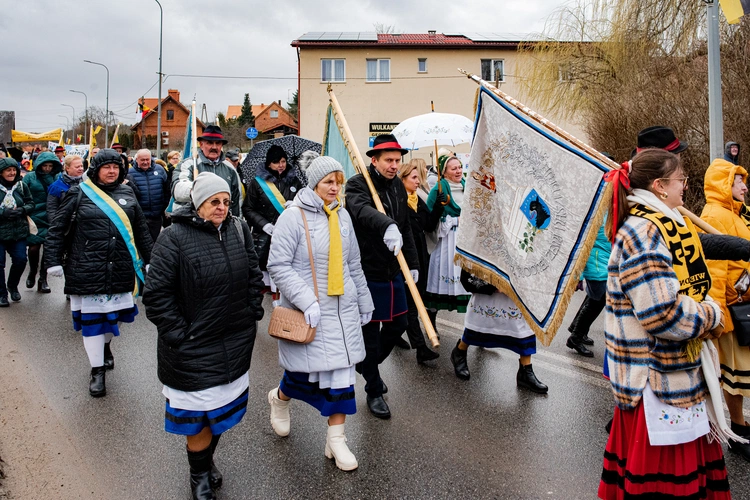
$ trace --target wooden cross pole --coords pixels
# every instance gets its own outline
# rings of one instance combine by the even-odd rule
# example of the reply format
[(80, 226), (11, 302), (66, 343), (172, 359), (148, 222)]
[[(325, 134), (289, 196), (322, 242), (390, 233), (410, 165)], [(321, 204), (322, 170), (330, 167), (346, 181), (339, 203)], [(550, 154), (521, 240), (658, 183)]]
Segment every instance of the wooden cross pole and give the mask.
[[(357, 147), (345, 117), (330, 84), (327, 89), (330, 101), (333, 108), (333, 115), (342, 134), (348, 152), (356, 170), (364, 177), (374, 202), (376, 209), (385, 215), (385, 210), (370, 177), (367, 166), (362, 157)], [(418, 311), (420, 317), (424, 325), (427, 335), (431, 342), (433, 347), (439, 347), (440, 343), (412, 276), (403, 254), (400, 250), (397, 257), (400, 268)], [(421, 279), (427, 279), (425, 275)]]

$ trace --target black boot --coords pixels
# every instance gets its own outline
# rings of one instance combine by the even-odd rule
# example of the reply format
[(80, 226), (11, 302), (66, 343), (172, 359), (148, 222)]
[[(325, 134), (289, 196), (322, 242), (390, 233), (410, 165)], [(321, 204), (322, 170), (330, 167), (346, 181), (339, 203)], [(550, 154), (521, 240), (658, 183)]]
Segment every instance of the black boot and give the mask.
[[(747, 461), (750, 461), (750, 444), (742, 444), (736, 441), (729, 440), (729, 449), (733, 452), (739, 455)], [(731, 421), (731, 430), (739, 436), (747, 439), (750, 438), (750, 426), (744, 425), (739, 425)]]
[(114, 367), (114, 357), (111, 350), (111, 341), (104, 344), (104, 367), (108, 370), (112, 370)]
[(418, 364), (423, 364), (427, 361), (430, 361), (439, 358), (439, 353), (435, 352), (430, 349), (425, 345), (424, 345), (417, 348), (417, 353), (416, 355)]
[(36, 277), (37, 269), (35, 268), (31, 268), (30, 267), (28, 276), (26, 282), (26, 288), (29, 289), (33, 288), (36, 283)]
[(584, 343), (582, 338), (577, 336), (578, 335), (574, 333), (567, 339), (566, 346), (576, 351), (580, 355), (586, 357), (594, 357), (594, 353), (588, 349)]
[(10, 304), (9, 303), (7, 294), (0, 296), (0, 307), (9, 307)]
[(18, 286), (20, 281), (26, 264), (25, 265), (25, 261), (22, 265), (15, 264), (11, 265), (8, 275), (7, 286), (8, 291), (10, 294), (10, 298), (15, 302), (21, 301), (21, 295), (18, 289)]
[(382, 395), (374, 397), (368, 395), (366, 399), (367, 399), (368, 408), (375, 417), (383, 419), (387, 419), (391, 418), (390, 410)]
[(104, 366), (94, 367), (91, 370), (91, 375), (89, 389), (90, 395), (97, 398), (102, 397), (106, 395), (105, 375), (106, 370)]
[(517, 384), (519, 387), (523, 387), (540, 394), (546, 394), (548, 391), (548, 387), (539, 381), (534, 372), (531, 364), (523, 365), (519, 362), (519, 369), (517, 373)]
[(15, 302), (17, 302), (21, 301), (21, 295), (18, 289), (10, 289), (9, 287), (9, 292), (11, 300)]
[(37, 286), (37, 292), (40, 293), (51, 293), (51, 290), (48, 285), (47, 281), (46, 276), (42, 276), (40, 275)]
[[(593, 323), (601, 313), (606, 304), (606, 298), (597, 301), (592, 299), (587, 295), (573, 320), (568, 328), (569, 332), (579, 340), (578, 343), (585, 345), (593, 345), (594, 341), (588, 335), (590, 328)], [(568, 347), (574, 348), (569, 345)]]
[(399, 347), (399, 348), (407, 350), (411, 349), (411, 347), (409, 343), (401, 336), (399, 336), (395, 341), (395, 347)]
[(470, 380), (470, 374), (467, 361), (467, 350), (462, 350), (458, 347), (461, 341), (459, 341), (456, 346), (451, 353), (451, 361), (454, 367), (454, 370), (457, 377), (464, 380)]
[(210, 479), (212, 458), (212, 454), (211, 445), (204, 450), (194, 452), (187, 449), (188, 460), (190, 467), (190, 483), (193, 500), (215, 500), (216, 496), (211, 485)]
[(210, 481), (211, 487), (215, 490), (220, 489), (223, 483), (223, 477), (221, 473), (216, 466), (213, 458), (218, 443), (221, 436), (221, 434), (217, 435), (213, 435), (210, 447), (211, 451), (211, 462)]

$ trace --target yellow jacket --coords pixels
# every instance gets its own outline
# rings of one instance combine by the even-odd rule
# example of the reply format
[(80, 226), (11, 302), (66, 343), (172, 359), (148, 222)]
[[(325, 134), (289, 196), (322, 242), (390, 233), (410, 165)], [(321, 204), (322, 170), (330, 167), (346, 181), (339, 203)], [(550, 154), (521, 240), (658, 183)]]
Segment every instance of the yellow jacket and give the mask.
[[(734, 199), (732, 195), (732, 187), (736, 175), (742, 175), (743, 182), (747, 182), (747, 171), (741, 166), (735, 165), (723, 159), (715, 159), (706, 171), (704, 185), (706, 204), (701, 214), (701, 218), (723, 234), (741, 237), (750, 240), (750, 230), (739, 216), (743, 203)], [(708, 294), (720, 304), (724, 314), (725, 332), (733, 331), (734, 327), (727, 306), (737, 303), (739, 298), (734, 286), (744, 270), (750, 271), (750, 263), (743, 261), (707, 260), (708, 266), (712, 281), (712, 287)], [(743, 301), (750, 300), (750, 290), (742, 297)]]

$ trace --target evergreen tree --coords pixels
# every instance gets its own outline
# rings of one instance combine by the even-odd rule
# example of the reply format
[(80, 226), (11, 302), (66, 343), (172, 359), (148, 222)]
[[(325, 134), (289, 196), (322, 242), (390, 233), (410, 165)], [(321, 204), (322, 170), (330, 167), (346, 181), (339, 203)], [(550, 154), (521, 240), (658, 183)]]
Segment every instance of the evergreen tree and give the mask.
[(295, 91), (292, 97), (292, 100), (287, 102), (287, 111), (292, 115), (295, 120), (299, 121), (298, 110), (298, 91)]
[(252, 112), (252, 108), (248, 92), (244, 96), (244, 101), (241, 109), (241, 113), (237, 120), (240, 125), (246, 127), (250, 127), (254, 126), (255, 118)]

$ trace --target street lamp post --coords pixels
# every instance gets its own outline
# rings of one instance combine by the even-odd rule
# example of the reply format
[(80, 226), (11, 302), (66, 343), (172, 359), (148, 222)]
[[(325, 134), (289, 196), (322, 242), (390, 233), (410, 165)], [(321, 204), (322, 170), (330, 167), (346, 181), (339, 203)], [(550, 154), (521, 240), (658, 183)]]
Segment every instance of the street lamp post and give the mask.
[(88, 60), (84, 60), (84, 62), (92, 64), (101, 66), (105, 68), (107, 75), (106, 98), (105, 124), (105, 148), (109, 139), (108, 131), (109, 117), (110, 119), (108, 106), (109, 92), (109, 70), (107, 66), (101, 63), (95, 62)]
[(62, 117), (66, 119), (66, 131), (70, 129), (70, 127), (69, 118), (65, 115), (59, 115), (57, 116)]
[(75, 144), (75, 122), (76, 116), (74, 107), (71, 105), (65, 104), (61, 104), (61, 105), (72, 108), (73, 114), (72, 120), (74, 127), (72, 131), (73, 135), (73, 141)]
[(161, 128), (162, 112), (161, 114), (162, 96), (162, 46), (163, 24), (163, 11), (162, 6), (159, 0), (155, 0), (160, 9), (160, 40), (159, 63), (159, 85), (158, 89), (157, 124), (157, 158), (161, 158), (161, 144), (162, 146)]
[(87, 96), (85, 92), (74, 90), (70, 90), (70, 92), (76, 93), (83, 94), (85, 99), (85, 122), (84, 137), (84, 141), (88, 144), (90, 144), (90, 136), (87, 141), (87, 137), (88, 124), (87, 101)]

